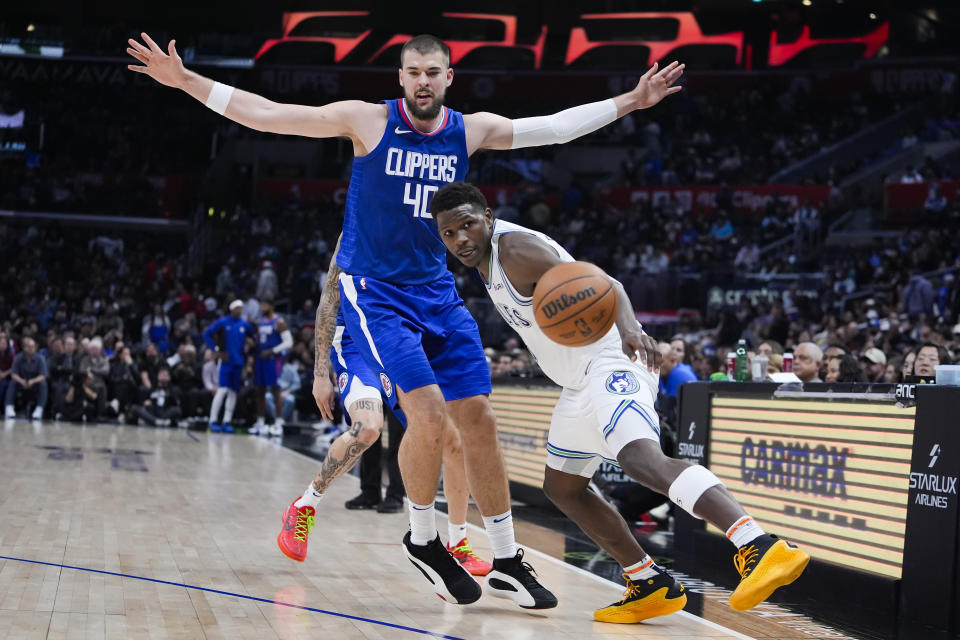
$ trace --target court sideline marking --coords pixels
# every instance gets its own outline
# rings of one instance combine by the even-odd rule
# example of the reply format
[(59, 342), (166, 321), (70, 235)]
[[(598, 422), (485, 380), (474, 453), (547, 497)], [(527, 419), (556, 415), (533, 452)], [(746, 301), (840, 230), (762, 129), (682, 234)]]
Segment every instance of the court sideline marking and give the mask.
[(49, 562), (0, 555), (0, 560), (5, 560), (81, 571), (86, 572), (144, 581), (223, 595), (269, 604), (277, 605), (344, 618), (356, 621), (365, 622), (449, 640), (466, 640), (462, 638), (407, 626), (332, 611), (241, 594), (205, 587), (109, 571)]

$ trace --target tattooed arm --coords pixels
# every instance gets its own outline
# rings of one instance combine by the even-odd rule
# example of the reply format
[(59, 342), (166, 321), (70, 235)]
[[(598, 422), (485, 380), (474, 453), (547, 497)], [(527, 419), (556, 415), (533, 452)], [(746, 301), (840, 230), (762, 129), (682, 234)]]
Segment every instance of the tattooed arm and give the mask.
[(341, 270), (337, 264), (336, 260), (340, 245), (339, 239), (331, 259), (327, 276), (321, 295), (315, 318), (315, 364), (313, 390), (313, 395), (323, 418), (333, 421), (334, 390), (330, 377), (329, 354), (336, 327), (336, 320), (340, 302), (339, 277)]

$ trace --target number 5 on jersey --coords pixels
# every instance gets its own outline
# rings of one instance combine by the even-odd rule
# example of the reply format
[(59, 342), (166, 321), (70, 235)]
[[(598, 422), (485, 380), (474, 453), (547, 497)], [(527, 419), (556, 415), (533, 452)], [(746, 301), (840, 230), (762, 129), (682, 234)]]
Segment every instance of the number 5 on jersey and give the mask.
[(413, 217), (432, 218), (432, 215), (428, 209), (429, 202), (433, 194), (438, 190), (437, 186), (406, 182), (404, 190), (404, 204), (413, 205)]

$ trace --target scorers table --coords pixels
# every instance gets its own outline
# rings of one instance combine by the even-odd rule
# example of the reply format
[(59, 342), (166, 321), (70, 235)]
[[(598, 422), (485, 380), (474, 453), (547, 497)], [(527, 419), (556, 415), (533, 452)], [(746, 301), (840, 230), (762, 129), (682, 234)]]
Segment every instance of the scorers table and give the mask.
[[(717, 382), (688, 384), (680, 389), (678, 457), (708, 466), (766, 530), (800, 543), (813, 559), (803, 578), (774, 596), (774, 601), (799, 601), (827, 612), (839, 622), (868, 627), (885, 637), (898, 640), (960, 639), (960, 553), (958, 549), (958, 476), (960, 472), (960, 387), (939, 387), (935, 385), (833, 384), (789, 385)], [(731, 554), (724, 533), (677, 509), (675, 543), (678, 551), (710, 564)]]

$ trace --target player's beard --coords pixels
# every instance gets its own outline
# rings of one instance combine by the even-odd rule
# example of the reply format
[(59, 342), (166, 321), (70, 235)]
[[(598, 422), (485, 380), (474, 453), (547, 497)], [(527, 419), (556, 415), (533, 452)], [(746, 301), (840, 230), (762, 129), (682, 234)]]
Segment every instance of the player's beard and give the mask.
[(414, 118), (423, 121), (429, 121), (435, 119), (439, 114), (443, 105), (445, 95), (433, 95), (433, 102), (427, 108), (420, 108), (416, 102), (416, 92), (413, 98), (411, 98), (405, 94), (404, 97), (405, 103), (408, 110)]

